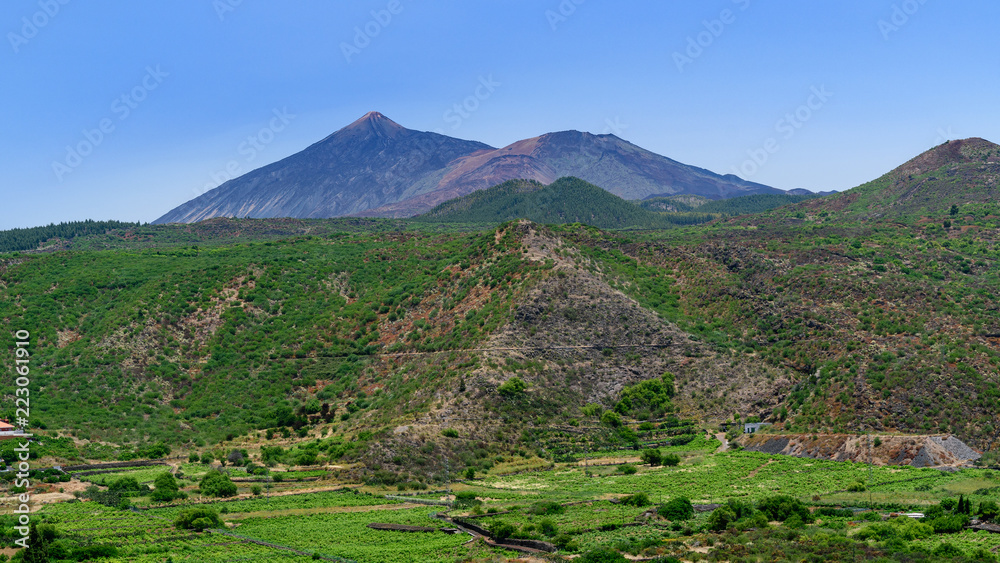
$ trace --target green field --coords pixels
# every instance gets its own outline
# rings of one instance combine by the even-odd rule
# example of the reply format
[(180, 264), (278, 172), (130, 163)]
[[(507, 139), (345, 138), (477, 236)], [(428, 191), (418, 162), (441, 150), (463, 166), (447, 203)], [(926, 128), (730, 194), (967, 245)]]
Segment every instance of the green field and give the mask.
[[(762, 561), (783, 550), (833, 561), (869, 561), (889, 553), (963, 554), (948, 561), (987, 561), (979, 550), (1000, 547), (1000, 535), (983, 532), (934, 533), (908, 541), (860, 541), (855, 537), (894, 511), (925, 511), (947, 499), (970, 498), (974, 508), (997, 498), (1000, 475), (983, 468), (946, 472), (931, 468), (883, 467), (736, 451), (712, 455), (698, 450), (673, 467), (624, 464), (588, 468), (573, 464), (557, 464), (550, 469), (510, 475), (495, 475), (454, 484), (455, 493), (473, 494), (479, 502), (447, 510), (449, 515), (467, 517), (488, 530), (506, 529), (510, 537), (548, 541), (560, 546), (559, 557), (609, 546), (644, 557), (681, 555), (690, 560)], [(367, 493), (353, 488), (211, 501), (199, 504), (186, 501), (135, 512), (110, 508), (89, 501), (46, 505), (39, 518), (59, 530), (57, 542), (115, 546), (119, 554), (106, 562), (219, 561), (313, 560), (314, 555), (331, 560), (414, 562), (492, 561), (515, 556), (473, 541), (466, 534), (448, 535), (438, 532), (405, 533), (367, 529), (369, 523), (400, 524), (439, 528), (448, 524), (431, 516), (443, 507), (417, 507), (384, 497), (395, 490), (366, 487)], [(656, 514), (656, 508), (684, 496), (697, 505), (735, 501), (762, 508), (777, 494), (800, 500), (816, 516), (811, 524), (744, 519), (713, 532), (714, 512), (697, 512), (691, 519), (674, 521)], [(173, 521), (190, 508), (207, 508), (220, 513), (227, 533), (175, 529)], [(832, 507), (857, 507), (854, 516), (822, 514)], [(634, 505), (621, 501), (640, 493), (648, 496), (648, 504)], [(108, 478), (143, 475), (144, 469), (105, 474)], [(863, 482), (866, 490), (850, 492), (846, 489)], [(439, 500), (441, 492), (414, 497)], [(638, 468), (634, 474), (622, 474), (625, 466)]]

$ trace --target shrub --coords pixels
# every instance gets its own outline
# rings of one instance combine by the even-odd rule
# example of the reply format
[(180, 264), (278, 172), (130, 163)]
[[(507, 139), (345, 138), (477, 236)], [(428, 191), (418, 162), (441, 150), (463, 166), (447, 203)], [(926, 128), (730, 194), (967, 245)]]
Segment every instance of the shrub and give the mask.
[(961, 549), (948, 543), (943, 542), (933, 550), (932, 554), (937, 557), (949, 558), (963, 557), (965, 554)]
[(867, 488), (864, 482), (858, 481), (847, 487), (847, 491), (852, 492), (864, 492)]
[(222, 523), (218, 514), (214, 510), (206, 508), (190, 508), (182, 511), (175, 520), (175, 526), (179, 529), (191, 529), (200, 532), (209, 527), (222, 527)]
[(145, 491), (149, 488), (139, 484), (136, 478), (128, 476), (124, 476), (108, 483), (108, 490), (114, 492), (123, 493)]
[(635, 465), (629, 464), (625, 464), (620, 467), (620, 472), (625, 475), (630, 475), (634, 474), (638, 471)]
[(640, 492), (633, 495), (626, 496), (621, 499), (621, 503), (627, 506), (644, 507), (652, 504), (648, 496), (645, 492)]
[(995, 501), (989, 500), (985, 500), (980, 503), (979, 508), (977, 513), (981, 519), (988, 521), (994, 521), (1000, 514), (1000, 507)]
[(610, 426), (615, 427), (619, 427), (621, 424), (621, 416), (617, 412), (613, 411), (605, 411), (600, 418), (601, 423)]
[(549, 518), (545, 518), (539, 521), (538, 526), (539, 531), (546, 536), (551, 537), (556, 536), (558, 532), (557, 527), (553, 520)]
[(729, 525), (737, 520), (736, 516), (733, 511), (727, 506), (721, 506), (713, 511), (709, 516), (705, 526), (710, 530), (715, 531), (724, 531)]
[(164, 472), (157, 476), (154, 482), (155, 489), (151, 496), (151, 500), (155, 502), (169, 502), (178, 497), (179, 488), (175, 478), (170, 472)]
[(628, 563), (629, 560), (619, 553), (609, 548), (601, 547), (587, 552), (577, 560), (581, 563)]
[(251, 486), (251, 492), (254, 496), (258, 496), (262, 494), (262, 489), (261, 485), (255, 484)]
[(689, 499), (682, 497), (678, 497), (669, 501), (657, 509), (658, 514), (662, 517), (672, 521), (684, 521), (693, 518), (694, 514), (693, 506)]
[(228, 476), (218, 471), (211, 471), (202, 478), (200, 484), (200, 488), (203, 493), (208, 496), (223, 497), (230, 497), (236, 495), (237, 491), (236, 485), (232, 482)]
[(757, 509), (764, 513), (770, 520), (784, 522), (791, 517), (796, 515), (801, 519), (804, 524), (812, 521), (812, 517), (808, 508), (799, 500), (789, 496), (783, 495), (778, 495), (760, 500), (757, 505)]
[(935, 533), (956, 533), (962, 531), (969, 522), (969, 516), (964, 514), (955, 514), (946, 516), (940, 516), (929, 520), (925, 518), (924, 521), (932, 527)]
[(496, 540), (501, 541), (510, 537), (518, 531), (513, 525), (502, 521), (498, 521), (491, 524), (488, 528), (491, 536)]
[(680, 456), (676, 454), (667, 454), (662, 457), (662, 465), (670, 467), (676, 466), (680, 464), (681, 460)]
[(554, 501), (544, 501), (532, 504), (527, 510), (528, 513), (538, 515), (550, 515), (561, 514), (565, 511), (565, 507)]
[(457, 430), (452, 428), (446, 428), (441, 431), (442, 436), (452, 438), (458, 438), (459, 434)]
[(907, 517), (898, 517), (887, 521), (874, 523), (863, 528), (856, 533), (855, 538), (862, 540), (875, 539), (881, 541), (897, 539), (904, 541), (910, 541), (918, 539), (924, 539), (933, 535), (934, 529), (929, 525)]
[(517, 377), (512, 377), (498, 387), (498, 392), (503, 396), (507, 398), (513, 398), (522, 395), (526, 389), (526, 385), (524, 381)]
[(455, 493), (455, 501), (454, 503), (455, 507), (469, 507), (482, 504), (482, 501), (476, 498), (476, 493), (471, 491), (464, 491)]
[(662, 460), (662, 456), (660, 450), (657, 448), (650, 448), (642, 451), (641, 456), (640, 456), (643, 462), (648, 464), (651, 466), (657, 466), (661, 464)]

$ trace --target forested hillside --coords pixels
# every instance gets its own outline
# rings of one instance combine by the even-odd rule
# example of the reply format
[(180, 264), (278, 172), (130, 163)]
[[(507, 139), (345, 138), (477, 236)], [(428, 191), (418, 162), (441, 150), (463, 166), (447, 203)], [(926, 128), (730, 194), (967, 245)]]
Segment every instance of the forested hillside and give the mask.
[(714, 217), (706, 214), (684, 214), (668, 215), (651, 212), (578, 178), (564, 177), (546, 186), (532, 180), (514, 180), (443, 203), (418, 219), (423, 221), (495, 224), (521, 218), (544, 224), (558, 224), (578, 222), (606, 229), (655, 229), (706, 222)]

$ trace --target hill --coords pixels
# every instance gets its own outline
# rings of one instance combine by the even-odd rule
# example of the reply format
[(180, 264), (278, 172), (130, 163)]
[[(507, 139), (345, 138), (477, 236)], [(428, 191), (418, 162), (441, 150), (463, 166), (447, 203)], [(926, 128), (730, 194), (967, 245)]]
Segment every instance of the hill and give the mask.
[(819, 197), (817, 194), (768, 194), (745, 195), (721, 200), (711, 200), (688, 195), (652, 198), (638, 202), (639, 206), (654, 211), (680, 213), (694, 211), (701, 213), (725, 216), (733, 216), (759, 213), (787, 205)]
[(574, 131), (557, 132), (519, 141), (499, 150), (482, 143), (406, 129), (378, 112), (370, 112), (353, 123), (299, 153), (229, 181), (163, 215), (153, 223), (194, 222), (215, 217), (270, 217), (321, 218), (354, 215), (402, 218), (422, 213), (445, 201), (513, 179), (531, 179), (548, 184), (563, 176), (574, 176), (596, 184), (625, 199), (640, 199), (653, 195), (692, 193), (715, 199), (750, 193), (778, 192), (774, 189), (729, 175), (723, 176), (660, 156), (611, 135), (595, 135)]
[(665, 228), (675, 224), (691, 224), (710, 220), (710, 216), (694, 216), (688, 215), (671, 217), (645, 210), (579, 178), (563, 177), (546, 186), (534, 180), (513, 180), (444, 203), (418, 218), (423, 221), (496, 224), (521, 218), (544, 224), (581, 223), (605, 229), (650, 229)]
[(1000, 208), (996, 204), (1000, 191), (1000, 146), (979, 138), (950, 141), (925, 152), (877, 179), (847, 191), (821, 199), (801, 204), (801, 209), (809, 213), (834, 213), (841, 217), (865, 220), (885, 219), (898, 220), (918, 220), (922, 218), (941, 220), (954, 216), (974, 218), (1000, 213)]

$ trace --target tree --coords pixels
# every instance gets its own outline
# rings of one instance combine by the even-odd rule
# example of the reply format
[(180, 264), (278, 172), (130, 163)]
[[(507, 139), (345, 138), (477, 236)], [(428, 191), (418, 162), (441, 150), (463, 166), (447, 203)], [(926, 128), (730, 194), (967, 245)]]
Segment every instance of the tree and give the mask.
[(190, 508), (182, 511), (175, 520), (175, 526), (179, 529), (191, 529), (200, 532), (207, 528), (214, 527), (222, 527), (222, 523), (217, 512), (211, 509), (205, 508)]
[(666, 466), (671, 467), (679, 465), (681, 459), (679, 455), (675, 454), (667, 454), (662, 457), (662, 465)]
[(172, 474), (168, 472), (164, 472), (157, 476), (154, 482), (155, 489), (150, 499), (155, 502), (169, 502), (178, 497), (179, 488), (176, 480)]
[(693, 506), (690, 500), (685, 497), (677, 497), (669, 501), (657, 509), (658, 514), (662, 517), (672, 521), (684, 521), (693, 518), (694, 514)]
[(236, 495), (237, 491), (236, 485), (232, 482), (228, 476), (218, 471), (210, 471), (201, 479), (200, 486), (202, 493), (208, 496), (225, 497), (230, 497)]
[(643, 462), (648, 464), (651, 466), (657, 466), (661, 464), (662, 460), (662, 456), (660, 450), (657, 448), (650, 448), (642, 451), (641, 456), (640, 456)]
[(235, 449), (228, 454), (227, 459), (232, 465), (237, 466), (245, 465), (246, 459), (243, 452), (239, 450)]

